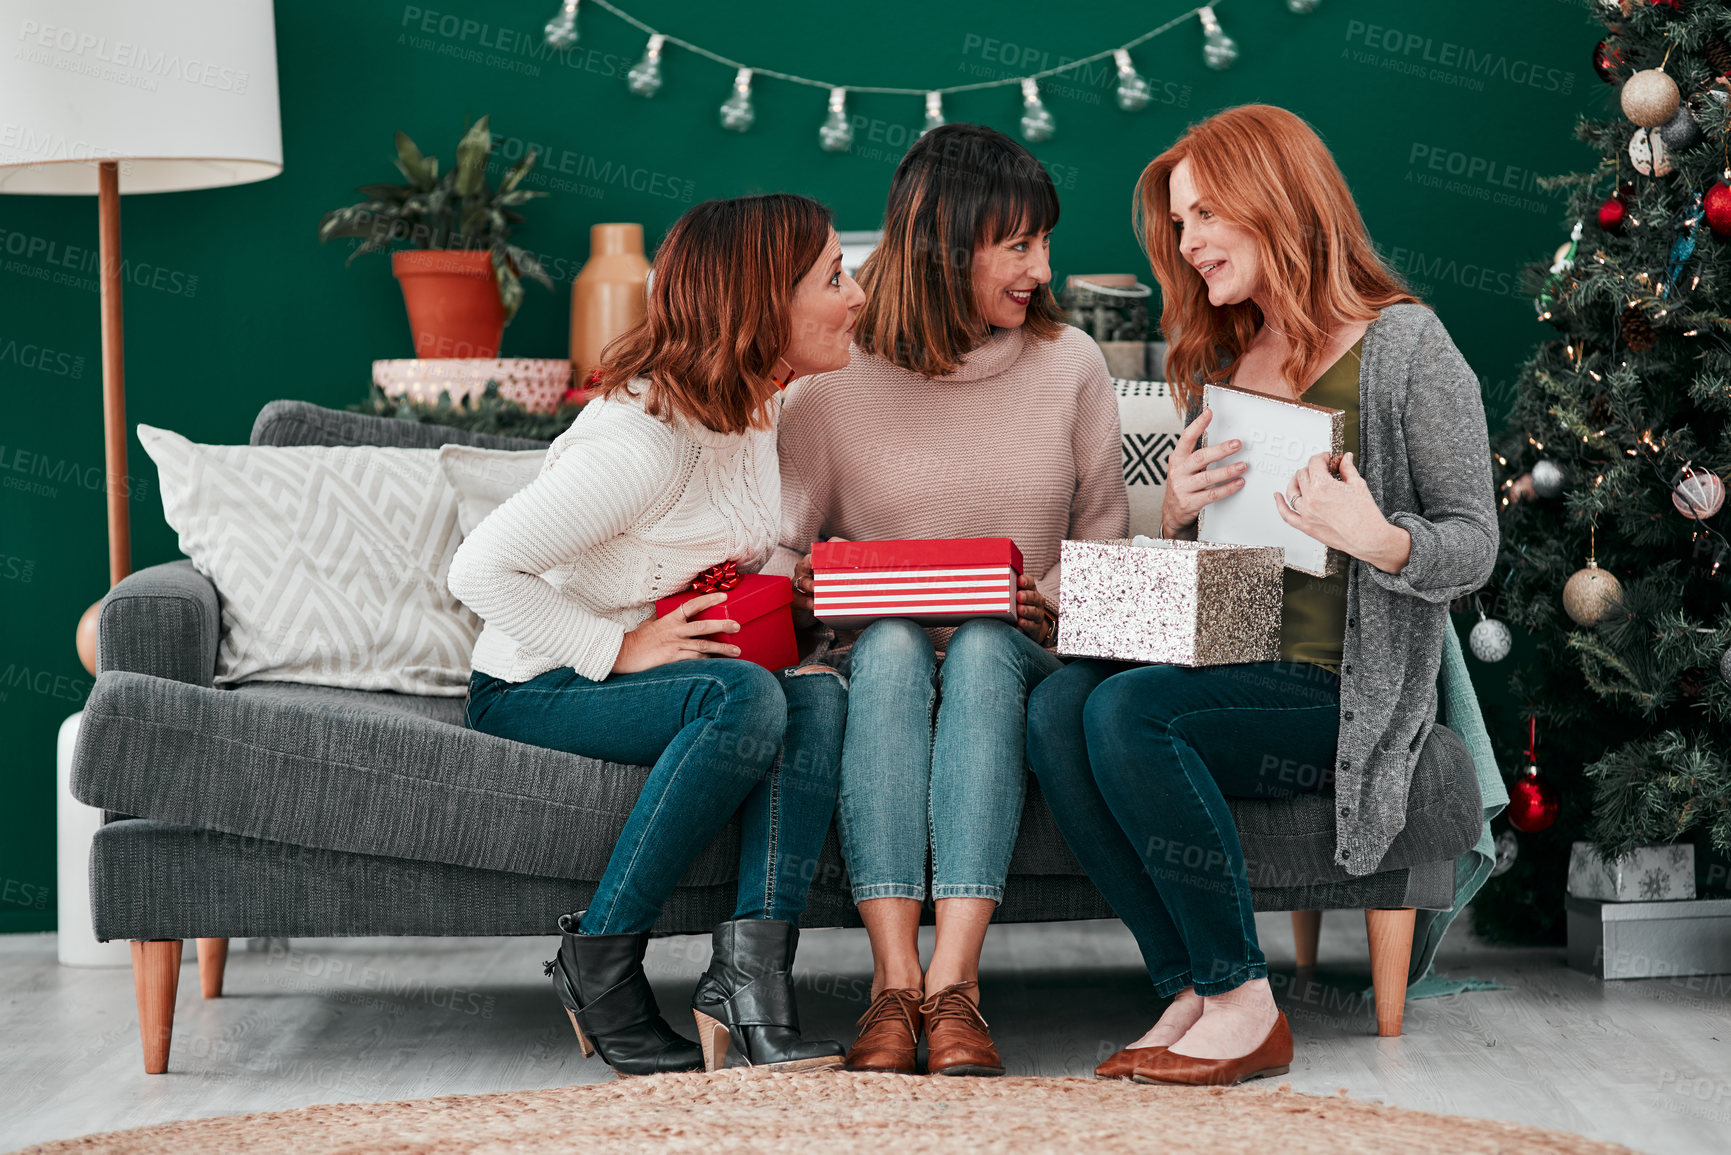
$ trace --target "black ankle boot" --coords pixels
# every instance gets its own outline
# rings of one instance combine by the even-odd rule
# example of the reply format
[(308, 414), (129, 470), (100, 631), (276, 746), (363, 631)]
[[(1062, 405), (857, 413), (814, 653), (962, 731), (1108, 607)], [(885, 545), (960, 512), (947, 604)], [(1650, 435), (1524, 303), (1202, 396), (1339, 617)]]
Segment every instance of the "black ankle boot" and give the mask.
[(544, 963), (545, 973), (552, 976), (556, 992), (571, 1019), (585, 1057), (599, 1050), (604, 1061), (619, 1075), (637, 1075), (696, 1070), (704, 1067), (700, 1047), (675, 1032), (660, 1015), (658, 1006), (642, 966), (648, 940), (648, 933), (597, 935), (577, 934), (581, 912), (559, 916), (563, 940), (556, 958)]
[(713, 959), (694, 992), (692, 1006), (699, 1031), (705, 1070), (726, 1066), (758, 1066), (772, 1069), (795, 1070), (842, 1066), (845, 1048), (830, 1040), (804, 1041), (800, 1036), (791, 973), (799, 932), (789, 921), (752, 919), (724, 922), (713, 931)]

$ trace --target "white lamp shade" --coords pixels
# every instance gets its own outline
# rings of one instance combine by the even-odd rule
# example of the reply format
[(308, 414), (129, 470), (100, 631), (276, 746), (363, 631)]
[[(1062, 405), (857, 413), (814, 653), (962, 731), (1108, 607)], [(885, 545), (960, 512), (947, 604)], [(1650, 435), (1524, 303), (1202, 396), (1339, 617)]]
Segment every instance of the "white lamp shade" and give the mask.
[(183, 191), (248, 183), (276, 175), (283, 169), (272, 0), (0, 0), (0, 35), (7, 43), (0, 71), (0, 193), (92, 195), (98, 191), (98, 161), (118, 160), (121, 194)]

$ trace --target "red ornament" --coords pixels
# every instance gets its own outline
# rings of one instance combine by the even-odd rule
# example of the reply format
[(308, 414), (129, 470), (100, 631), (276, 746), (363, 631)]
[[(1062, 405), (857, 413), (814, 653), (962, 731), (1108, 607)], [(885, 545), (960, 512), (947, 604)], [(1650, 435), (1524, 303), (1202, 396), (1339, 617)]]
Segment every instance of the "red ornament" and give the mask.
[(1559, 802), (1553, 788), (1540, 777), (1536, 761), (1536, 717), (1529, 717), (1529, 742), (1526, 765), (1517, 781), (1510, 787), (1507, 813), (1510, 823), (1515, 829), (1524, 833), (1536, 833), (1553, 825), (1558, 817)]
[(1622, 51), (1618, 48), (1608, 45), (1606, 40), (1601, 40), (1596, 46), (1593, 53), (1593, 66), (1598, 75), (1607, 83), (1617, 83), (1621, 78), (1620, 74), (1625, 62)]
[(698, 575), (692, 584), (692, 589), (699, 593), (727, 592), (739, 584), (740, 579), (734, 562), (728, 561), (709, 568)]
[(1507, 812), (1510, 823), (1516, 830), (1526, 833), (1533, 833), (1544, 830), (1554, 824), (1558, 816), (1559, 802), (1549, 783), (1540, 777), (1537, 766), (1529, 764), (1509, 790), (1510, 798)]
[(1703, 197), (1704, 218), (1713, 232), (1720, 237), (1731, 235), (1731, 188), (1723, 182), (1718, 182), (1707, 190)]
[(1628, 206), (1619, 193), (1610, 198), (1599, 207), (1597, 214), (1597, 223), (1602, 230), (1615, 234), (1620, 233), (1628, 212)]

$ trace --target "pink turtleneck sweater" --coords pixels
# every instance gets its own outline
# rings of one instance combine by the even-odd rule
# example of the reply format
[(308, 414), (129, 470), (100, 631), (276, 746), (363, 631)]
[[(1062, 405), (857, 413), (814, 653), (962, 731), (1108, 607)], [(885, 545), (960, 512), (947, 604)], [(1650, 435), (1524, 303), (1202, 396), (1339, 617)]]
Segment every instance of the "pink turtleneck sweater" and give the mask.
[(1128, 518), (1116, 397), (1099, 347), (1081, 331), (1067, 326), (1055, 340), (1031, 339), (1022, 328), (999, 330), (952, 374), (937, 379), (919, 376), (855, 346), (847, 368), (799, 379), (787, 390), (778, 439), (782, 494), (781, 544), (763, 572), (787, 574), (815, 540), (838, 537), (852, 540), (997, 537), (1014, 539), (1044, 596), (1057, 605), (1061, 540), (1125, 537)]

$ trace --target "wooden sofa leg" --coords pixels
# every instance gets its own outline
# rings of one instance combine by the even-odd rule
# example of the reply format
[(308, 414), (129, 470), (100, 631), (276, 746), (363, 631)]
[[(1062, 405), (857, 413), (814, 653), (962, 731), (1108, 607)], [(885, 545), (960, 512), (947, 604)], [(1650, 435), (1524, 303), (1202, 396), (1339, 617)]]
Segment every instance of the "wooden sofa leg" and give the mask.
[(225, 938), (199, 938), (197, 942), (198, 967), (203, 997), (208, 999), (220, 997), (222, 993), (225, 966), (228, 954), (229, 940)]
[(1412, 908), (1395, 909), (1366, 909), (1366, 917), (1378, 1034), (1382, 1037), (1397, 1037), (1401, 1034), (1405, 997), (1416, 911)]
[(145, 1072), (156, 1075), (166, 1071), (171, 1039), (175, 1004), (182, 953), (183, 940), (131, 940), (131, 954)]
[(1291, 918), (1295, 944), (1296, 965), (1302, 969), (1314, 968), (1317, 957), (1322, 915), (1321, 910), (1296, 910), (1291, 912)]

